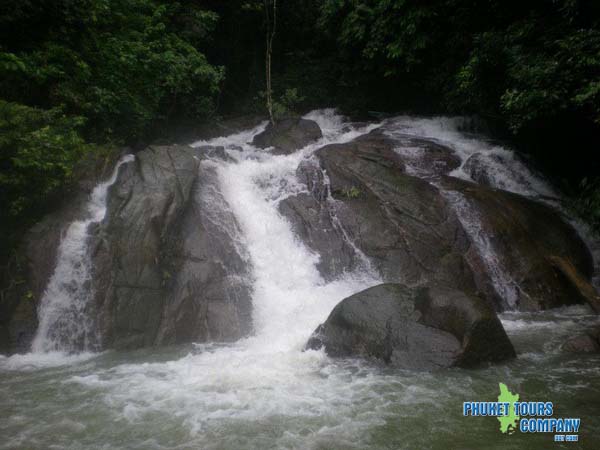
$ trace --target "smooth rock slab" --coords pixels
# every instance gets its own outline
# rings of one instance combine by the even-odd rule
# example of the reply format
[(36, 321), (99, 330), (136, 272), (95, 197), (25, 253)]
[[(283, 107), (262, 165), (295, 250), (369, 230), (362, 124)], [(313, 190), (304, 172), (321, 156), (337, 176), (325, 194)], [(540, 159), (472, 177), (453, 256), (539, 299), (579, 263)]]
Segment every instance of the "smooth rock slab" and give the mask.
[(263, 132), (255, 136), (252, 143), (256, 146), (262, 148), (274, 147), (272, 152), (276, 154), (288, 154), (300, 149), (322, 137), (322, 133), (317, 123), (311, 120), (299, 118), (288, 118), (277, 121), (275, 125), (269, 124)]
[(324, 324), (319, 326), (307, 343), (307, 349), (317, 349), (324, 347), (327, 354), (333, 357), (357, 357), (374, 358), (396, 368), (416, 370), (431, 370), (456, 366), (468, 367), (487, 362), (498, 362), (515, 357), (514, 349), (493, 309), (480, 298), (453, 289), (442, 287), (432, 287), (410, 288), (404, 285), (388, 283), (375, 286), (344, 299), (335, 307)]

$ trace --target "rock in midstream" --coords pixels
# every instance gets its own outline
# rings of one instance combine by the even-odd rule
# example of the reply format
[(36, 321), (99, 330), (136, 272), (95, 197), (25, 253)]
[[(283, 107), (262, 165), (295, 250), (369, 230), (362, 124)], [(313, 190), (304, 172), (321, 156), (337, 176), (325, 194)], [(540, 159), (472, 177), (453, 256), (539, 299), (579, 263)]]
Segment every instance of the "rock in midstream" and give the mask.
[(323, 347), (328, 355), (335, 357), (362, 357), (380, 360), (393, 367), (414, 370), (431, 370), (455, 366), (470, 367), (487, 362), (498, 362), (515, 357), (515, 352), (494, 310), (479, 298), (468, 295), (463, 292), (442, 287), (412, 288), (399, 284), (381, 284), (353, 295), (343, 300), (337, 305), (323, 324), (319, 326), (307, 343), (307, 349), (318, 349)]
[(317, 140), (322, 137), (322, 133), (317, 123), (311, 120), (300, 118), (285, 118), (275, 122), (275, 124), (268, 124), (265, 130), (261, 133), (255, 136), (252, 143), (259, 148), (264, 148), (273, 147), (272, 152), (275, 154), (289, 154)]
[(348, 143), (327, 145), (316, 152), (316, 161), (299, 167), (299, 178), (307, 184), (311, 199), (305, 193), (285, 199), (280, 208), (281, 212), (289, 218), (294, 228), (310, 247), (321, 256), (320, 268), (324, 276), (333, 278), (359, 264), (360, 252), (366, 256), (385, 281), (402, 283), (413, 286), (435, 281), (469, 291), (477, 291), (477, 285), (466, 254), (474, 254), (468, 238), (447, 201), (437, 188), (426, 181), (406, 174), (405, 165), (400, 155), (393, 150), (393, 141), (380, 135), (370, 134)]

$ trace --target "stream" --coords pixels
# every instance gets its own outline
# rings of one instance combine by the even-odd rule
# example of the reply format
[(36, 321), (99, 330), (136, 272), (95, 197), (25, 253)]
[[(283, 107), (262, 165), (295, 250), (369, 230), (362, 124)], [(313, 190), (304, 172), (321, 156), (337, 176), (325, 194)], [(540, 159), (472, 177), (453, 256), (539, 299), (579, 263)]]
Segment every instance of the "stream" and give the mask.
[[(324, 137), (291, 155), (275, 155), (248, 144), (266, 125), (232, 135), (194, 143), (195, 148), (205, 145), (224, 146), (229, 159), (211, 161), (218, 175), (220, 208), (228, 208), (240, 225), (229, 232), (243, 260), (252, 268), (248, 281), (252, 288), (254, 334), (230, 344), (207, 343), (148, 348), (139, 350), (94, 352), (93, 322), (85, 315), (86, 279), (92, 275), (86, 257), (86, 230), (90, 223), (103, 220), (107, 186), (114, 181), (117, 173), (92, 195), (89, 220), (74, 223), (61, 242), (57, 267), (39, 309), (40, 324), (31, 353), (0, 357), (0, 449), (417, 449), (600, 449), (600, 355), (574, 355), (559, 351), (566, 338), (600, 324), (598, 317), (587, 306), (579, 305), (532, 313), (506, 311), (499, 316), (518, 354), (516, 360), (475, 369), (452, 369), (427, 373), (394, 370), (361, 360), (328, 358), (323, 351), (302, 351), (307, 339), (341, 299), (382, 281), (365, 256), (355, 270), (328, 281), (316, 269), (320, 258), (300, 241), (278, 209), (280, 201), (307, 188), (296, 179), (297, 166), (325, 144), (347, 142), (380, 126), (389, 136), (410, 135), (445, 144), (454, 150), (463, 163), (451, 175), (469, 180), (464, 162), (478, 151), (487, 162), (492, 186), (559, 206), (558, 196), (541, 177), (533, 173), (510, 150), (464, 131), (465, 119), (397, 117), (375, 124), (351, 124), (330, 109), (315, 111), (305, 116), (319, 123)], [(554, 402), (556, 416), (582, 418), (578, 443), (553, 443), (551, 433), (502, 435), (497, 419), (490, 417), (462, 417), (463, 401), (496, 401), (499, 381), (521, 395), (521, 400)], [(477, 228), (476, 219), (464, 208), (459, 219), (477, 245), (497, 287), (510, 305), (511, 285)], [(90, 341), (85, 352), (72, 353), (67, 336)], [(416, 176), (429, 176), (413, 167)]]

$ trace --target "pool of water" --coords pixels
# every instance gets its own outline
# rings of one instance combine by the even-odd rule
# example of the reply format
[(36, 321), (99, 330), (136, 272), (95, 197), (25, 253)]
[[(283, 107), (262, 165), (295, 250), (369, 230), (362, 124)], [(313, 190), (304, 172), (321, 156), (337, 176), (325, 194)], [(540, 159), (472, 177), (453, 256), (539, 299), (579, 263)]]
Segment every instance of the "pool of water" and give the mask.
[[(17, 355), (0, 359), (0, 448), (205, 449), (518, 449), (578, 448), (597, 449), (600, 443), (600, 356), (568, 355), (559, 350), (565, 337), (598, 324), (598, 319), (585, 308), (577, 307), (536, 314), (513, 313), (503, 315), (503, 322), (517, 350), (519, 358), (506, 364), (470, 370), (455, 369), (429, 373), (398, 372), (367, 362), (331, 359), (320, 352), (304, 352), (300, 349), (256, 351), (264, 345), (253, 338), (231, 345), (200, 345), (70, 356), (56, 353), (41, 355)], [(525, 401), (554, 401), (554, 417), (581, 417), (579, 443), (553, 443), (553, 434), (501, 434), (496, 417), (462, 417), (462, 401), (493, 401), (498, 397), (498, 382), (504, 382)]]

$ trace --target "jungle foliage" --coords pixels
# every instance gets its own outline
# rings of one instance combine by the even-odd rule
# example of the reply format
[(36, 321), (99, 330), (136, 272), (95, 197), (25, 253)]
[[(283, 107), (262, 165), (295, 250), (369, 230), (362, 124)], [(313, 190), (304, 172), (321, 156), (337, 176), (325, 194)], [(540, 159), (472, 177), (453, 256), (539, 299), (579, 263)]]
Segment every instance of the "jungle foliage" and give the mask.
[[(600, 116), (600, 3), (595, 0), (277, 0), (277, 22), (272, 51), (273, 116), (278, 117), (316, 107), (335, 105), (356, 116), (372, 111), (436, 114), (475, 114), (488, 120), (499, 137), (507, 139), (518, 149), (534, 156), (534, 161), (579, 200), (574, 204), (598, 227)], [(193, 0), (176, 2), (164, 0), (4, 0), (0, 6), (0, 190), (2, 230), (28, 226), (39, 217), (42, 204), (70, 187), (77, 176), (77, 164), (88, 154), (125, 144), (140, 145), (167, 133), (174, 124), (196, 124), (225, 115), (265, 112), (265, 21), (264, 0)]]

